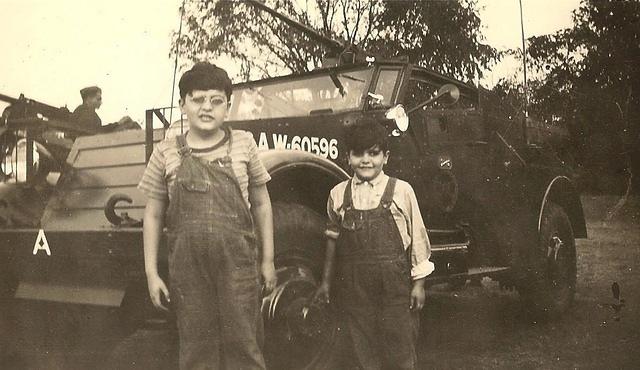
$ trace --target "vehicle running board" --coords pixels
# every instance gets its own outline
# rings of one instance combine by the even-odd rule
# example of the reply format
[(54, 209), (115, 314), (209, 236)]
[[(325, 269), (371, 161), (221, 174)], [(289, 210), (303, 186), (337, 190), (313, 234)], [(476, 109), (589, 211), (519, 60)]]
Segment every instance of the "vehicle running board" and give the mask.
[(450, 251), (466, 251), (468, 248), (469, 243), (453, 243), (449, 244), (432, 245), (431, 250), (432, 254)]
[(490, 276), (490, 277), (504, 273), (508, 272), (510, 269), (510, 267), (493, 266), (484, 266), (482, 267), (475, 267), (469, 268), (467, 272), (444, 275), (427, 276), (427, 281), (431, 283), (445, 281), (454, 278), (469, 277), (467, 278)]
[(429, 239), (433, 249), (439, 248), (440, 246), (455, 245), (468, 245), (470, 242), (469, 237), (463, 228), (455, 228), (453, 229), (428, 229), (428, 233)]

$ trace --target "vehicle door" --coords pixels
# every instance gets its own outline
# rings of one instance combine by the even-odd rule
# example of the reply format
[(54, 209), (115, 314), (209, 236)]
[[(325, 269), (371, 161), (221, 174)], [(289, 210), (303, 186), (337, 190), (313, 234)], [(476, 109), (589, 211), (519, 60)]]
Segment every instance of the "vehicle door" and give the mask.
[[(425, 220), (432, 227), (450, 227), (468, 218), (473, 212), (473, 205), (479, 201), (476, 197), (492, 192), (494, 182), (501, 179), (500, 169), (489, 147), (482, 114), (478, 108), (477, 92), (472, 88), (457, 82), (460, 92), (460, 100), (452, 106), (447, 106), (437, 101), (410, 113), (408, 134), (415, 136), (421, 154), (413, 174), (413, 182)], [(407, 111), (436, 95), (439, 88), (444, 84), (452, 81), (442, 76), (419, 69), (413, 69), (411, 76), (406, 80), (403, 102)]]

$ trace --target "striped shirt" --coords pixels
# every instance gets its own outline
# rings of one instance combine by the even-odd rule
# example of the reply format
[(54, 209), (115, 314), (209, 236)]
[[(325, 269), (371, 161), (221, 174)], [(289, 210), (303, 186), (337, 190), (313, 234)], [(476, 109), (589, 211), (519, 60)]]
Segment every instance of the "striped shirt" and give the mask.
[[(410, 253), (411, 261), (411, 275), (413, 279), (422, 278), (432, 273), (435, 267), (430, 260), (431, 248), (426, 228), (423, 221), (414, 191), (409, 183), (398, 179), (395, 186), (390, 210), (400, 234), (405, 250), (411, 247)], [(379, 204), (390, 177), (381, 172), (377, 177), (369, 181), (362, 181), (354, 176), (351, 186), (353, 207), (359, 210), (367, 210), (376, 208)], [(327, 204), (327, 212), (329, 220), (325, 234), (329, 238), (337, 239), (340, 234), (342, 219), (345, 212), (343, 205), (344, 195), (348, 183), (346, 179), (331, 190)]]
[[(176, 138), (172, 137), (164, 140), (156, 145), (141, 179), (137, 187), (148, 197), (161, 200), (170, 200), (170, 195), (174, 185), (178, 168), (181, 162)], [(238, 130), (231, 130), (232, 139), (232, 150), (230, 154), (232, 161), (232, 169), (238, 181), (246, 204), (250, 207), (248, 187), (264, 185), (271, 179), (263, 164), (258, 157), (258, 149), (252, 134), (246, 131)], [(210, 161), (227, 156), (228, 140), (226, 144), (205, 153), (192, 152), (191, 155)]]

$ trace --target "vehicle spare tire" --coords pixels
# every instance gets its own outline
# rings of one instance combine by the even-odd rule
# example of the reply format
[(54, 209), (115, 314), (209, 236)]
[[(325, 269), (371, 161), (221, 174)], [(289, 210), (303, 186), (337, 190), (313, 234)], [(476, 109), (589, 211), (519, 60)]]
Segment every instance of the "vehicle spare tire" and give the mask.
[(278, 283), (273, 293), (264, 299), (262, 309), (265, 326), (265, 358), (268, 368), (287, 369), (323, 369), (342, 368), (344, 342), (345, 338), (331, 306), (322, 304), (313, 304), (311, 300), (320, 278), (324, 259), (326, 218), (304, 205), (289, 203), (273, 202), (275, 255)]
[(519, 282), (517, 287), (528, 311), (536, 317), (552, 319), (557, 318), (571, 307), (574, 297), (576, 285), (576, 252), (574, 235), (570, 221), (564, 210), (558, 205), (552, 202), (547, 202), (542, 215), (538, 242), (536, 250), (532, 252), (530, 269), (526, 277)]
[(325, 240), (324, 233), (326, 226), (326, 218), (308, 207), (297, 203), (274, 202), (272, 206), (273, 211), (275, 255), (276, 265), (304, 264), (313, 271), (316, 278), (320, 278), (324, 259)]

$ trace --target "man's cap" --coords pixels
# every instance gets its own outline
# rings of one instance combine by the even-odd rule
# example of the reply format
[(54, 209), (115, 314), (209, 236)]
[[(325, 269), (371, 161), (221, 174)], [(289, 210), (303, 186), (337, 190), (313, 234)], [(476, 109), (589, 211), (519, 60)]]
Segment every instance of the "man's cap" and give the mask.
[(101, 94), (101, 89), (97, 86), (91, 86), (83, 88), (80, 90), (80, 94), (83, 100), (89, 97), (94, 96), (98, 93), (100, 92)]

